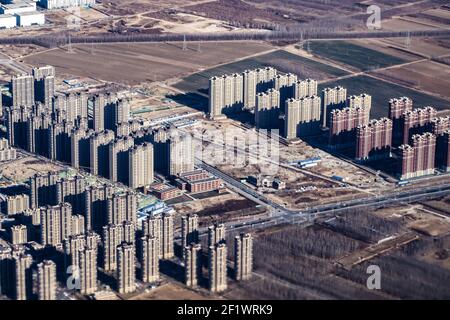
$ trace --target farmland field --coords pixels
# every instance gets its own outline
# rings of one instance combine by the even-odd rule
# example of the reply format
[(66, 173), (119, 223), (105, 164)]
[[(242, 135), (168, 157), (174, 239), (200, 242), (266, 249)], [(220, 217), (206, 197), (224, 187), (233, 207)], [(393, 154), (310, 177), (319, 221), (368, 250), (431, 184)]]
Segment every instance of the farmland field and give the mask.
[(450, 86), (450, 66), (430, 61), (425, 61), (397, 68), (376, 72), (376, 74), (384, 78), (406, 86), (420, 90), (423, 90), (437, 94), (444, 98), (450, 99), (450, 94), (449, 90)]
[(211, 76), (235, 73), (240, 73), (247, 69), (253, 69), (268, 66), (272, 66), (282, 72), (291, 72), (298, 75), (301, 78), (313, 78), (319, 80), (329, 79), (346, 75), (349, 73), (341, 69), (337, 68), (282, 50), (273, 52), (227, 64), (196, 73), (185, 78), (174, 86), (187, 92), (193, 92), (199, 90), (205, 92), (208, 87), (208, 80)]
[(347, 88), (349, 95), (355, 94), (366, 93), (372, 95), (372, 103), (371, 118), (380, 118), (388, 115), (388, 103), (389, 99), (397, 97), (406, 96), (412, 98), (416, 107), (433, 106), (438, 110), (444, 110), (449, 108), (450, 101), (438, 98), (404, 87), (366, 76), (358, 76), (354, 77), (336, 81), (332, 81), (319, 85), (319, 91), (325, 88), (340, 85)]
[(401, 58), (390, 55), (345, 41), (314, 41), (309, 44), (310, 51), (315, 55), (350, 66), (362, 71), (370, 70), (376, 68), (381, 68), (399, 64), (406, 63), (407, 61)]
[(26, 57), (25, 62), (34, 65), (41, 65), (50, 64), (56, 67), (58, 75), (64, 76), (69, 75), (84, 76), (106, 81), (135, 85), (145, 81), (163, 81), (173, 77), (182, 77), (206, 67), (228, 62), (240, 58), (270, 50), (270, 46), (259, 42), (233, 43), (208, 42), (200, 44), (190, 43), (186, 50), (182, 50), (182, 43), (144, 43), (122, 44), (80, 45), (73, 45), (73, 53), (68, 53), (66, 49), (56, 49)]

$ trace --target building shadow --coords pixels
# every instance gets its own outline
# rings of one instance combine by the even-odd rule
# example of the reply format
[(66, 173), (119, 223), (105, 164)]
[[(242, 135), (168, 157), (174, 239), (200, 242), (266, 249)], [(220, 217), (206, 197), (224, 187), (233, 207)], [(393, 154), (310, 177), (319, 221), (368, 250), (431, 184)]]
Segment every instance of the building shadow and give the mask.
[(160, 272), (171, 278), (183, 283), (184, 281), (184, 267), (175, 263), (174, 261), (168, 260), (160, 260), (160, 265), (159, 263), (160, 271)]
[(191, 92), (183, 94), (181, 94), (165, 95), (167, 96), (165, 97), (174, 101), (179, 104), (181, 104), (199, 111), (206, 112), (208, 111), (208, 98), (204, 97), (197, 93)]

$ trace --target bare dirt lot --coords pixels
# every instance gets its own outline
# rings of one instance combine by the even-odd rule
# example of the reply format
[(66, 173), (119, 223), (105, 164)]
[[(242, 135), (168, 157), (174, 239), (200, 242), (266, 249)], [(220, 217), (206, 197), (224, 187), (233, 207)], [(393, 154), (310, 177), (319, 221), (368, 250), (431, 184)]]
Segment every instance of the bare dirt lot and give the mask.
[(148, 293), (143, 293), (133, 297), (131, 300), (201, 300), (208, 299), (209, 297), (198, 293), (183, 286), (176, 283), (169, 283), (155, 289)]
[(134, 85), (146, 81), (162, 81), (174, 77), (180, 77), (209, 66), (227, 62), (239, 58), (265, 51), (271, 49), (268, 45), (261, 43), (229, 43), (225, 45), (221, 43), (210, 42), (199, 44), (190, 44), (185, 51), (181, 43), (135, 44), (119, 44), (81, 45), (73, 46), (73, 52), (69, 53), (66, 49), (57, 49), (34, 55), (25, 59), (25, 62), (34, 65), (52, 64), (56, 67), (59, 74), (83, 76), (109, 81)]
[(37, 173), (45, 173), (45, 172), (61, 170), (62, 167), (40, 159), (34, 157), (28, 156), (9, 162), (0, 164), (0, 171), (1, 175), (5, 178), (10, 179), (16, 182), (23, 182), (27, 180), (32, 176)]
[(180, 216), (183, 215), (195, 213), (199, 215), (200, 221), (200, 225), (207, 226), (211, 225), (213, 223), (230, 221), (236, 219), (241, 219), (247, 216), (251, 216), (257, 214), (262, 214), (266, 211), (262, 208), (257, 208), (255, 203), (236, 194), (232, 193), (228, 193), (228, 194), (216, 196), (200, 200), (191, 201), (191, 202), (174, 205), (174, 208)]

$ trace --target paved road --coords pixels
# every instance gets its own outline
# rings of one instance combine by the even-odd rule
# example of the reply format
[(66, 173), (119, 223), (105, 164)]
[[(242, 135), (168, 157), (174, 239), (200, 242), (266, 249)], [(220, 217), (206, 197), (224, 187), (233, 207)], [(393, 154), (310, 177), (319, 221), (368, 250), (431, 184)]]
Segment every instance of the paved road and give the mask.
[[(250, 199), (256, 199), (258, 204), (265, 204), (271, 212), (271, 216), (267, 218), (261, 218), (249, 219), (245, 221), (235, 221), (226, 223), (227, 229), (236, 230), (247, 228), (256, 228), (274, 226), (285, 223), (298, 224), (306, 224), (311, 223), (316, 219), (330, 214), (334, 215), (351, 210), (374, 208), (390, 205), (397, 203), (409, 203), (421, 200), (434, 198), (448, 194), (450, 191), (450, 184), (437, 185), (421, 188), (417, 190), (402, 190), (384, 195), (379, 195), (363, 198), (321, 205), (300, 211), (286, 209), (263, 196), (244, 184), (211, 166), (201, 161), (200, 166), (211, 173), (222, 179), (227, 186), (231, 189)], [(201, 234), (208, 230), (200, 230)]]

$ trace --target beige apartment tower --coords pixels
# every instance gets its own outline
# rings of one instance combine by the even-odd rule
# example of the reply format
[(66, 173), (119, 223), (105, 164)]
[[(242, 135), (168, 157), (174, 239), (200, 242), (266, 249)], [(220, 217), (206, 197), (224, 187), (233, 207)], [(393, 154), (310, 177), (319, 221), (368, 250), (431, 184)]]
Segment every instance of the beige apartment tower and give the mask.
[(256, 98), (255, 117), (255, 124), (257, 129), (279, 129), (280, 101), (280, 91), (273, 89), (269, 89), (268, 91), (263, 93), (259, 93)]
[(84, 235), (74, 235), (64, 240), (63, 247), (65, 258), (65, 266), (66, 270), (69, 266), (75, 267), (73, 266), (78, 266), (79, 262), (79, 255), (82, 249), (84, 249), (84, 248), (86, 244), (86, 240)]
[(194, 244), (184, 247), (185, 256), (184, 260), (185, 268), (185, 283), (187, 286), (194, 287), (198, 285), (198, 281), (201, 275), (201, 270), (202, 266), (201, 261), (201, 244)]
[(103, 227), (104, 259), (103, 264), (105, 271), (113, 271), (117, 269), (117, 247), (122, 243), (123, 239), (123, 229), (122, 225), (109, 225)]
[(157, 243), (158, 257), (158, 258), (162, 258), (162, 219), (163, 218), (159, 217), (148, 216), (142, 223), (142, 227), (143, 235), (156, 238)]
[(71, 235), (72, 235), (72, 206), (68, 203), (64, 203), (54, 206), (50, 206), (44, 207), (40, 209), (41, 229), (41, 245), (50, 245), (54, 246), (62, 244), (63, 240)]
[(17, 225), (11, 227), (11, 242), (13, 245), (20, 244), (24, 244), (28, 242), (27, 231), (27, 227), (24, 225)]
[(300, 98), (298, 99), (290, 99), (286, 101), (285, 112), (285, 118), (284, 135), (286, 139), (291, 139), (317, 134), (320, 132), (321, 106), (321, 98), (315, 95)]
[(316, 80), (310, 79), (306, 79), (304, 80), (300, 80), (296, 81), (293, 85), (293, 97), (294, 99), (298, 99), (310, 96), (314, 96), (317, 95), (318, 89), (318, 83)]
[(12, 76), (11, 80), (12, 100), (12, 105), (15, 107), (29, 107), (33, 106), (35, 102), (34, 91), (34, 79), (32, 75), (23, 74), (21, 75)]
[(14, 269), (15, 273), (14, 272), (15, 278), (14, 276), (15, 284), (15, 300), (26, 300), (30, 298), (32, 290), (32, 276), (31, 267), (33, 260), (32, 256), (24, 253), (20, 253), (13, 256)]
[(129, 154), (129, 166), (128, 170), (129, 174), (129, 187), (134, 189), (142, 187), (147, 186), (153, 183), (154, 179), (154, 173), (153, 150), (153, 145), (149, 143), (144, 143), (144, 144), (136, 146), (130, 149)]
[(162, 220), (162, 236), (161, 245), (162, 259), (170, 259), (174, 257), (174, 228), (173, 215), (170, 213), (163, 213)]
[(264, 92), (269, 89), (274, 87), (275, 79), (277, 75), (277, 70), (271, 67), (266, 67), (253, 70), (245, 70), (243, 74), (244, 105), (244, 109), (252, 109), (256, 107), (256, 97), (258, 93)]
[(113, 194), (107, 201), (108, 224), (116, 225), (127, 221), (130, 222), (135, 222), (137, 218), (136, 219), (137, 209), (137, 196), (135, 192), (129, 191), (125, 191), (125, 192)]
[(241, 234), (235, 237), (235, 255), (234, 266), (235, 276), (236, 280), (247, 280), (251, 277), (253, 266), (253, 240), (252, 235), (247, 233), (248, 234)]
[(181, 223), (182, 243), (181, 241), (182, 248), (184, 248), (189, 244), (198, 242), (198, 225), (199, 227), (198, 219), (198, 215), (194, 214), (188, 214), (190, 215), (182, 216), (181, 219)]
[(225, 225), (223, 224), (215, 224), (215, 225), (208, 227), (208, 246), (210, 247), (215, 245), (221, 243), (225, 242), (226, 232)]
[(211, 292), (222, 292), (227, 289), (227, 247), (225, 243), (221, 243), (213, 246), (209, 247), (209, 259), (208, 263), (209, 279), (209, 288)]
[(134, 245), (124, 243), (117, 248), (117, 262), (118, 266), (117, 271), (117, 286), (118, 292), (122, 294), (131, 293), (135, 291), (136, 289), (135, 264), (135, 249)]
[(57, 285), (56, 278), (56, 264), (52, 261), (48, 260), (44, 260), (42, 263), (38, 264), (38, 300), (56, 300), (56, 289)]
[(96, 132), (90, 136), (90, 173), (94, 175), (100, 175), (104, 177), (108, 178), (110, 173), (109, 168), (109, 152), (104, 152), (107, 150), (108, 146), (114, 139), (114, 132), (109, 130), (104, 130), (106, 131)]
[(80, 293), (84, 295), (88, 295), (93, 294), (97, 291), (97, 254), (98, 252), (96, 248), (85, 247), (84, 249), (79, 251), (79, 264), (80, 286)]
[(347, 98), (347, 107), (352, 108), (359, 108), (357, 107), (363, 108), (367, 110), (365, 122), (368, 123), (370, 119), (370, 112), (372, 105), (372, 97), (369, 95), (365, 93), (358, 95), (353, 95)]
[(322, 127), (329, 127), (329, 120), (330, 114), (333, 109), (341, 109), (345, 107), (347, 96), (347, 89), (339, 86), (332, 88), (325, 88), (322, 92), (322, 98), (321, 100), (322, 104), (322, 108), (321, 117)]
[(159, 242), (156, 237), (144, 236), (141, 240), (141, 276), (142, 281), (148, 283), (153, 283), (159, 280)]
[(242, 108), (243, 102), (243, 76), (239, 74), (234, 74), (230, 75), (225, 75), (212, 77), (209, 81), (209, 114), (212, 119), (217, 119), (224, 116), (226, 114), (236, 112)]

